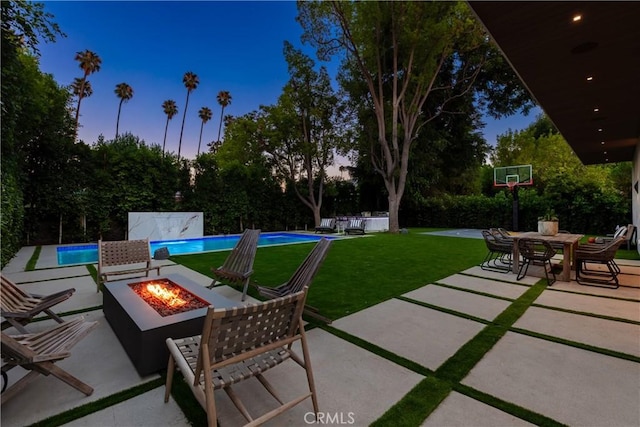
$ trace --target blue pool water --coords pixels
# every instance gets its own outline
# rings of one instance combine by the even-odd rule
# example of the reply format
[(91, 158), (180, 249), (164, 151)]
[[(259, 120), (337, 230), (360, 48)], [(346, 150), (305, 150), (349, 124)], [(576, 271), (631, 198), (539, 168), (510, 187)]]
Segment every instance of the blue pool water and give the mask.
[[(176, 240), (150, 241), (151, 253), (152, 255), (158, 248), (167, 247), (169, 251), (170, 255), (175, 255), (232, 249), (236, 244), (241, 235), (227, 235), (225, 236), (214, 236), (199, 238)], [(57, 248), (57, 253), (58, 265), (69, 265), (74, 264), (97, 263), (98, 259), (98, 255), (97, 244), (84, 244), (82, 245), (66, 246)], [(286, 244), (313, 242), (319, 241), (323, 236), (318, 235), (309, 235), (283, 232), (281, 233), (265, 233), (261, 234), (258, 242), (258, 247)], [(330, 239), (335, 238), (330, 236), (324, 236)]]

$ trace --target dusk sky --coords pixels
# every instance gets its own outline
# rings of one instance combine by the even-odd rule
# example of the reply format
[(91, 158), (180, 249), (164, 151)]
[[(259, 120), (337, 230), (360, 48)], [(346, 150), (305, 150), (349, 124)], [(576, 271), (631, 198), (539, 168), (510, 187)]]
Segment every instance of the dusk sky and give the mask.
[[(148, 143), (162, 145), (166, 120), (161, 103), (172, 98), (178, 106), (178, 114), (170, 121), (167, 137), (167, 150), (177, 153), (180, 130), (187, 92), (182, 82), (183, 73), (190, 71), (198, 75), (200, 83), (190, 96), (182, 143), (182, 156), (194, 159), (197, 149), (201, 122), (197, 111), (206, 106), (213, 110), (213, 118), (204, 125), (201, 151), (206, 150), (206, 143), (216, 139), (220, 118), (220, 107), (215, 97), (220, 90), (229, 91), (233, 100), (224, 113), (239, 116), (258, 109), (260, 105), (274, 105), (289, 77), (283, 54), (283, 43), (286, 39), (313, 58), (318, 66), (325, 65), (333, 76), (338, 64), (317, 62), (313, 48), (301, 44), (302, 29), (295, 20), (297, 10), (295, 1), (238, 1), (220, 2), (208, 1), (186, 2), (116, 1), (106, 2), (84, 1), (45, 1), (45, 10), (51, 13), (67, 37), (58, 39), (55, 43), (40, 43), (40, 64), (42, 72), (51, 73), (60, 85), (70, 85), (76, 77), (82, 77), (82, 71), (74, 57), (78, 51), (91, 50), (102, 59), (101, 70), (88, 77), (93, 89), (93, 95), (82, 100), (79, 136), (85, 143), (93, 144), (101, 133), (107, 140), (114, 139), (119, 99), (114, 92), (116, 85), (125, 82), (134, 89), (134, 97), (122, 106), (119, 133), (130, 132)], [(494, 146), (498, 134), (504, 133), (509, 129), (520, 130), (535, 120), (535, 113), (525, 117), (517, 115), (497, 122), (488, 120), (484, 133), (486, 140)]]

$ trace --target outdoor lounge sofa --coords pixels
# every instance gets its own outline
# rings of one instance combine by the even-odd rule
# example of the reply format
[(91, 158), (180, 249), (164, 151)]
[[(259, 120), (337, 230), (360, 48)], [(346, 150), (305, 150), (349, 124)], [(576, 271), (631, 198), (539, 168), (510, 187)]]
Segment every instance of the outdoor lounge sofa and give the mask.
[(348, 224), (344, 231), (346, 235), (347, 234), (365, 234), (366, 220), (361, 218), (357, 218), (359, 219), (351, 219)]
[(315, 232), (318, 233), (334, 233), (336, 230), (336, 219), (334, 218), (322, 218), (320, 225), (317, 227), (315, 227)]

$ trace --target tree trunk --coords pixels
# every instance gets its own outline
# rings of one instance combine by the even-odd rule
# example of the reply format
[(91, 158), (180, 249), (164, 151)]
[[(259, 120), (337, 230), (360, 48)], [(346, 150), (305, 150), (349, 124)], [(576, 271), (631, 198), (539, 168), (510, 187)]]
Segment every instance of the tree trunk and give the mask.
[(315, 226), (316, 227), (320, 226), (321, 220), (320, 208), (319, 206), (315, 206), (313, 210), (313, 211)]
[(63, 219), (63, 215), (61, 214), (60, 213), (59, 222), (59, 244), (62, 244), (62, 235), (63, 225), (62, 223)]
[[(400, 202), (400, 198), (397, 197), (395, 190), (389, 192), (388, 200), (389, 208), (389, 233), (399, 233), (400, 228), (398, 214)], [(389, 188), (389, 186), (386, 187)]]

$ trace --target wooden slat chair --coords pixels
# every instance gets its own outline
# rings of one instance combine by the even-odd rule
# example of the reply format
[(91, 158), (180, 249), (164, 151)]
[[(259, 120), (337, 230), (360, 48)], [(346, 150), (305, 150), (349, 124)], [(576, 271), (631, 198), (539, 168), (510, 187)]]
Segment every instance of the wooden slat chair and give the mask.
[(28, 293), (21, 289), (9, 279), (3, 275), (0, 275), (1, 292), (0, 295), (0, 315), (5, 319), (2, 323), (2, 330), (12, 326), (22, 333), (28, 333), (24, 325), (32, 321), (34, 317), (43, 312), (59, 323), (63, 323), (63, 320), (55, 313), (50, 308), (71, 297), (76, 289), (72, 288), (44, 296)]
[(259, 229), (254, 230), (246, 229), (233, 249), (222, 265), (216, 269), (212, 269), (214, 279), (209, 288), (211, 288), (219, 284), (229, 283), (243, 286), (242, 300), (243, 302), (246, 298), (250, 277), (253, 273), (253, 265), (257, 249), (260, 233)]
[(57, 366), (55, 362), (69, 357), (71, 348), (97, 326), (97, 322), (86, 322), (81, 316), (72, 320), (60, 324), (48, 330), (39, 333), (9, 336), (3, 332), (1, 336), (1, 351), (3, 362), (1, 369), (5, 387), (7, 383), (7, 372), (14, 367), (18, 366), (31, 371), (2, 393), (0, 402), (4, 403), (19, 393), (39, 375), (52, 375), (73, 387), (88, 396), (93, 393), (93, 388), (78, 379), (66, 371)]
[(315, 232), (318, 233), (332, 233), (336, 231), (336, 219), (334, 218), (322, 218), (319, 226), (315, 228)]
[(366, 220), (362, 219), (352, 219), (347, 226), (344, 231), (347, 234), (357, 233), (358, 234), (365, 234)]
[[(315, 246), (305, 259), (296, 270), (288, 281), (276, 287), (272, 287), (255, 285), (260, 295), (267, 298), (277, 298), (299, 292), (304, 288), (310, 286), (313, 280), (324, 261), (326, 257), (332, 241), (323, 237)], [(318, 319), (326, 323), (331, 323), (331, 320), (319, 314), (317, 309), (307, 305), (305, 308), (305, 314)]]
[[(170, 354), (166, 379), (165, 402), (169, 399), (175, 367), (177, 366), (197, 399), (207, 413), (208, 426), (217, 426), (217, 416), (214, 390), (223, 389), (250, 425), (259, 425), (300, 403), (310, 397), (316, 414), (319, 410), (305, 332), (301, 318), (306, 296), (306, 287), (302, 292), (262, 303), (226, 309), (216, 309), (209, 307), (204, 323), (202, 335), (188, 338), (166, 340)], [(290, 358), (306, 370), (309, 391), (287, 402), (283, 401), (262, 374)], [(254, 419), (232, 389), (232, 385), (255, 376), (281, 406)], [(292, 350), (292, 343), (301, 341), (302, 358)], [(278, 375), (287, 375), (285, 370)]]
[(107, 241), (98, 240), (98, 287), (97, 291), (101, 290), (102, 284), (110, 280), (110, 276), (129, 275), (143, 273), (148, 277), (150, 271), (155, 270), (159, 276), (161, 266), (152, 266), (149, 241), (148, 239), (141, 239), (137, 240)]

